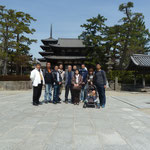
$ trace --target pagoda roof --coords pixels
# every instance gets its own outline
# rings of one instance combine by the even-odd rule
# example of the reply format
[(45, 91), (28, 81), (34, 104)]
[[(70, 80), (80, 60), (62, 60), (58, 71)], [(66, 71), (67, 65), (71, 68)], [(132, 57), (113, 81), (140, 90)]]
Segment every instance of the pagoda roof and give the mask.
[(48, 45), (40, 45), (40, 46), (43, 50), (50, 49), (50, 46)]
[(126, 69), (129, 70), (137, 70), (138, 71), (143, 70), (150, 69), (150, 55), (138, 54), (132, 54), (134, 55), (130, 56), (130, 62)]
[(63, 60), (68, 59), (70, 60), (75, 59), (86, 59), (86, 57), (84, 56), (45, 56), (46, 59), (61, 59), (61, 60), (65, 59)]
[(43, 41), (48, 41), (46, 42), (53, 41), (58, 41), (58, 40), (50, 37), (50, 38), (40, 40)]
[(41, 62), (45, 62), (47, 60), (44, 58), (39, 58), (37, 59)]
[(49, 55), (54, 53), (52, 52), (39, 52), (39, 54), (41, 54), (43, 56)]
[(44, 47), (45, 49), (45, 47), (48, 48), (50, 47), (47, 45), (40, 45), (41, 49), (42, 48)]
[(85, 45), (83, 44), (83, 40), (77, 39), (79, 38), (60, 38), (59, 37), (58, 42), (57, 44), (48, 44), (53, 47), (57, 47), (72, 48), (85, 48)]

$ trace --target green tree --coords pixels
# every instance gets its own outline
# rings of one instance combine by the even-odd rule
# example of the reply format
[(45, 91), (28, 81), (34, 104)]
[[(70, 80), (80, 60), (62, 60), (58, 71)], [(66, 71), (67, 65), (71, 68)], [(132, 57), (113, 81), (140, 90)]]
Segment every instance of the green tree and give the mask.
[[(15, 15), (15, 19), (14, 30), (13, 32), (15, 36), (15, 40), (13, 50), (14, 48), (14, 55), (15, 53), (14, 57), (17, 58), (20, 56), (24, 56), (24, 58), (26, 54), (27, 58), (30, 58), (29, 53), (30, 47), (29, 47), (33, 42), (37, 42), (36, 41), (35, 39), (31, 39), (24, 35), (31, 34), (33, 34), (35, 31), (36, 30), (32, 28), (30, 29), (31, 20), (32, 21), (36, 21), (36, 19), (35, 19), (28, 14), (27, 14), (23, 12), (16, 12)], [(19, 65), (22, 63), (21, 59), (15, 59), (16, 69), (16, 73), (19, 74), (19, 68), (23, 65)]]
[(148, 28), (147, 30), (146, 28), (144, 20), (144, 15), (143, 17), (142, 13), (133, 13), (131, 9), (134, 7), (133, 3), (131, 2), (127, 2), (129, 3), (121, 4), (119, 7), (119, 11), (123, 12), (126, 15), (119, 21), (123, 23), (120, 26), (120, 30), (118, 33), (119, 36), (118, 39), (120, 47), (119, 49), (120, 57), (120, 66), (119, 64), (120, 69), (124, 69), (124, 68), (128, 62), (129, 56), (133, 54), (134, 53), (145, 53), (149, 51), (149, 47), (150, 35)]
[(84, 30), (80, 36), (84, 41), (84, 42), (88, 49), (88, 57), (92, 58), (90, 62), (87, 63), (89, 64), (93, 64), (93, 65), (97, 62), (101, 62), (101, 63), (104, 67), (107, 61), (107, 56), (110, 55), (114, 63), (114, 67), (120, 68), (121, 70), (124, 69), (128, 62), (131, 55), (135, 53), (145, 53), (149, 52), (150, 48), (149, 49), (150, 35), (148, 28), (147, 30), (146, 28), (144, 20), (144, 16), (140, 13), (133, 13), (132, 11), (133, 5), (132, 1), (127, 3), (119, 5), (119, 11), (124, 13), (124, 17), (120, 19), (119, 24), (110, 27), (105, 25), (105, 20), (107, 19), (100, 15), (99, 15), (90, 19), (88, 19), (86, 24), (81, 25), (84, 29)]
[(111, 27), (107, 27), (107, 29), (105, 35), (106, 35), (105, 37), (105, 41), (106, 43), (105, 44), (107, 51), (108, 52), (110, 57), (111, 57), (112, 62), (114, 63), (113, 68), (117, 68), (118, 64), (118, 61), (120, 56), (120, 52), (119, 52), (121, 47), (120, 46), (120, 42), (119, 44), (120, 40), (120, 34), (119, 34), (121, 30), (121, 26), (119, 25), (115, 25)]
[(9, 10), (5, 9), (5, 6), (0, 6), (0, 53), (1, 59), (3, 62), (3, 75), (7, 75), (7, 67), (9, 59), (9, 55), (8, 54), (10, 50), (12, 45), (12, 41), (14, 38), (14, 36), (12, 32), (13, 27), (13, 23), (12, 18), (13, 18), (14, 10), (10, 9)]
[(99, 14), (97, 17), (92, 17), (94, 18), (87, 19), (87, 23), (80, 26), (85, 29), (84, 30), (80, 36), (79, 37), (79, 38), (84, 40), (84, 44), (86, 45), (88, 52), (87, 57), (91, 60), (87, 62), (87, 64), (92, 65), (94, 65), (99, 62), (103, 65), (105, 65), (106, 61), (106, 57), (105, 57), (107, 50), (106, 52), (105, 41), (105, 33), (106, 27), (105, 22), (107, 19)]
[(30, 28), (32, 21), (36, 21), (36, 19), (35, 19), (28, 14), (23, 12), (18, 12), (15, 10), (10, 9), (6, 9), (5, 6), (0, 6), (0, 55), (4, 65), (3, 66), (3, 75), (7, 75), (8, 69), (7, 71), (8, 67), (9, 61), (11, 61), (11, 64), (15, 64), (16, 66), (16, 73), (19, 74), (21, 65), (19, 65), (23, 63), (24, 62), (17, 58), (24, 56), (25, 57), (26, 56), (27, 58), (30, 57), (29, 53), (30, 47), (28, 46), (34, 42), (36, 42), (36, 40), (28, 37), (28, 34), (32, 34), (36, 31), (34, 30), (36, 29)]

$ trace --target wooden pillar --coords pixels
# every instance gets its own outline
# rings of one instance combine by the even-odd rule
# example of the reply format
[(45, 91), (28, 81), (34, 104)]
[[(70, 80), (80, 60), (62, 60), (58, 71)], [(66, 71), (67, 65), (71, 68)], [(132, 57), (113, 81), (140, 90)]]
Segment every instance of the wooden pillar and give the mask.
[(115, 77), (115, 91), (119, 90), (118, 89), (118, 77)]
[(134, 86), (136, 86), (136, 74), (134, 74)]
[(143, 73), (142, 83), (144, 89), (145, 87), (145, 75)]

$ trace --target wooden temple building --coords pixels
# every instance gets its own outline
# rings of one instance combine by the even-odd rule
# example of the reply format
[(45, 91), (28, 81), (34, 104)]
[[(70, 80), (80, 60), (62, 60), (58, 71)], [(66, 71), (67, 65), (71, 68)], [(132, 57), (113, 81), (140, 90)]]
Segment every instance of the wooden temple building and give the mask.
[(51, 62), (52, 66), (53, 66), (56, 64), (63, 64), (65, 69), (67, 66), (68, 65), (76, 65), (78, 66), (85, 62), (88, 59), (86, 58), (87, 52), (86, 48), (87, 49), (83, 43), (83, 40), (81, 40), (77, 38), (62, 38), (54, 39), (52, 36), (52, 25), (51, 28), (50, 37), (46, 39), (43, 39), (41, 40), (43, 45), (39, 46), (41, 47), (43, 51), (38, 53), (43, 57), (38, 59), (41, 63), (41, 64), (45, 64), (45, 62)]
[(145, 80), (145, 76), (146, 74), (150, 74), (150, 55), (139, 54), (135, 54), (130, 57), (130, 62), (126, 69), (129, 70), (134, 71), (135, 76), (134, 81), (134, 86), (135, 86), (137, 85), (136, 80), (137, 82), (136, 78), (137, 74), (139, 74), (143, 75), (142, 82), (142, 86), (144, 89), (146, 85)]

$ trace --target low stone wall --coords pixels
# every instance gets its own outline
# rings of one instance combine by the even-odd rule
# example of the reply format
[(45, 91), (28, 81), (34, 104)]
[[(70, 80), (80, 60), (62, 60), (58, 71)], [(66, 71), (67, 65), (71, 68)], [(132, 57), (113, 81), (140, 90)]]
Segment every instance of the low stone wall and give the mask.
[(119, 83), (115, 84), (115, 82), (111, 82), (113, 81), (109, 82), (109, 86), (111, 90), (120, 91), (121, 89), (121, 84)]
[(150, 92), (150, 85), (146, 85), (144, 88), (142, 85), (137, 85), (135, 86), (131, 84), (121, 84), (121, 90), (124, 91), (130, 91), (143, 92)]
[(147, 85), (144, 89), (142, 85), (138, 85), (134, 86), (133, 84), (123, 84), (119, 83), (115, 84), (117, 83), (111, 81), (110, 83), (109, 81), (109, 86), (111, 90), (120, 91), (129, 91), (144, 92), (150, 92), (150, 85)]
[(0, 81), (0, 90), (27, 90), (32, 88), (32, 84), (31, 81)]

